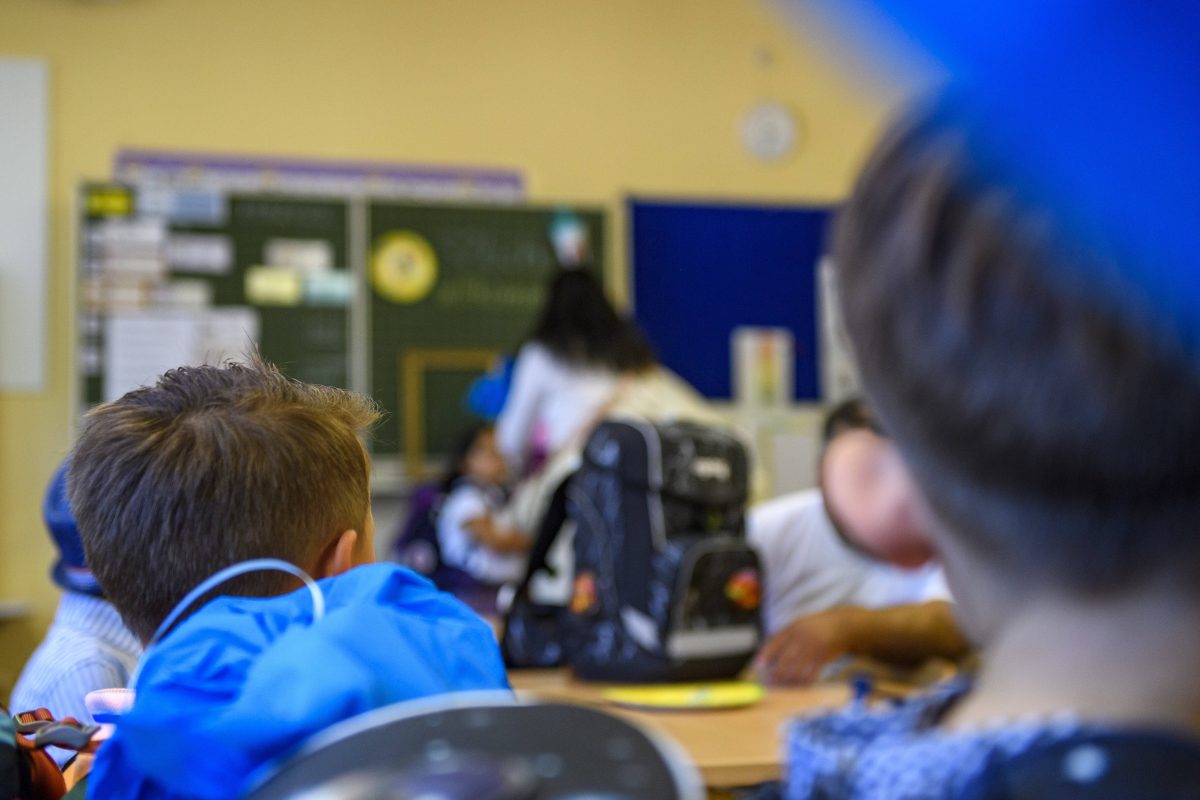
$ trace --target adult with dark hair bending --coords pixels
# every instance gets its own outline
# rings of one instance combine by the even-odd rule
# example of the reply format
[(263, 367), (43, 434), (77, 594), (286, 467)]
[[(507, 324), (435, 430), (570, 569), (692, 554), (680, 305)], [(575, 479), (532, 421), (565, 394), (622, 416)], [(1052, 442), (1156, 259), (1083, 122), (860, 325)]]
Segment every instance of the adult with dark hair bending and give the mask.
[(560, 451), (598, 419), (617, 397), (622, 376), (648, 372), (656, 366), (656, 359), (639, 328), (617, 312), (607, 298), (598, 280), (585, 269), (563, 269), (551, 280), (542, 314), (518, 354), (510, 393), (496, 424), (497, 444), (509, 465), (520, 475), (540, 460)]
[[(702, 425), (729, 428), (729, 421), (713, 408), (687, 382), (658, 362), (637, 324), (619, 314), (608, 301), (597, 278), (582, 269), (565, 268), (552, 279), (543, 313), (519, 353), (507, 401), (496, 423), (496, 444), (514, 476), (523, 476), (503, 511), (497, 515), (497, 524), (512, 530), (534, 531), (540, 523), (553, 492), (566, 477), (578, 468), (584, 443), (593, 427), (605, 417), (622, 417), (648, 421), (687, 420)], [(753, 492), (759, 491), (760, 473), (752, 471)]]

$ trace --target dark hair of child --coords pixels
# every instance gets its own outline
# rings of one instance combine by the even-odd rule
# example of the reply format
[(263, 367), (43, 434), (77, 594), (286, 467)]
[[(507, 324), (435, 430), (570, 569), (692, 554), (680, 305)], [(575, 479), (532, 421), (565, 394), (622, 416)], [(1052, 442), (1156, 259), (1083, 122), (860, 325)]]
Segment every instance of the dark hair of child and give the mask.
[(465, 476), (465, 464), (474, 446), (481, 436), (492, 430), (494, 426), (488, 422), (480, 421), (472, 424), (461, 432), (454, 441), (447, 463), (448, 467), (439, 484), (439, 488), (442, 494), (449, 494), (454, 488), (455, 484)]
[(653, 367), (657, 361), (641, 330), (630, 320), (618, 314), (607, 298), (598, 280), (590, 273), (582, 269), (562, 269), (551, 281), (541, 316), (528, 337), (529, 341), (540, 343), (558, 358), (572, 365), (583, 367), (604, 368), (617, 372), (639, 372)]

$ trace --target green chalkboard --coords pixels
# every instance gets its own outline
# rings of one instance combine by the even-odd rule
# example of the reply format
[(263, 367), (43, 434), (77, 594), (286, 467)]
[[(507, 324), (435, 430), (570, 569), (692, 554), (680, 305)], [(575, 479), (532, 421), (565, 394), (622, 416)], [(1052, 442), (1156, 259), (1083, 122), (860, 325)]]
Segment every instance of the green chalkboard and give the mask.
[[(252, 304), (245, 293), (245, 270), (264, 263), (268, 242), (284, 239), (328, 243), (332, 253), (332, 272), (349, 272), (348, 202), (332, 200), (308, 200), (263, 196), (232, 196), (230, 200), (228, 230), (234, 244), (234, 264), (233, 279), (218, 287), (217, 303)], [(261, 327), (259, 346), (264, 357), (276, 364), (289, 376), (307, 382), (349, 388), (350, 330), (350, 305), (316, 303), (307, 298), (299, 305), (257, 305)]]
[(531, 327), (542, 304), (546, 284), (558, 267), (548, 231), (556, 216), (567, 212), (586, 226), (596, 269), (603, 269), (605, 236), (603, 212), (593, 209), (517, 206), (477, 206), (372, 202), (367, 213), (371, 392), (391, 413), (376, 436), (376, 454), (403, 456), (411, 472), (445, 453), (456, 434), (471, 418), (462, 401), (469, 382), (485, 370), (490, 353), (512, 353)]

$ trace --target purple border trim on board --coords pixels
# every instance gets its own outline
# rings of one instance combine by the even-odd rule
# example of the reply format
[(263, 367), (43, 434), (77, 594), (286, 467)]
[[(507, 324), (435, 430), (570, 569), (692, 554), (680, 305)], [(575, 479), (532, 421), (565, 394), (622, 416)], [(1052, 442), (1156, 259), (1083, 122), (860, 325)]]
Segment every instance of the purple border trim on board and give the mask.
[(398, 181), (434, 181), (452, 183), (469, 182), (478, 186), (519, 192), (524, 192), (524, 179), (518, 171), (495, 168), (422, 166), (368, 161), (232, 155), (196, 152), (178, 152), (123, 148), (114, 157), (114, 173), (119, 175), (126, 169), (137, 167), (174, 172), (203, 169), (227, 173), (251, 173), (268, 171), (286, 175), (331, 178), (371, 178)]

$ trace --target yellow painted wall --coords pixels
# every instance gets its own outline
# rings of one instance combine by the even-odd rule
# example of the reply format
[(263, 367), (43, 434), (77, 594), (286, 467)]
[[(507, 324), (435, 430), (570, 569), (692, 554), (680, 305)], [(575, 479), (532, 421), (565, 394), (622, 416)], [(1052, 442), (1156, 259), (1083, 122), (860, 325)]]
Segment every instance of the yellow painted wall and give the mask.
[[(831, 201), (843, 196), (891, 101), (852, 84), (807, 41), (755, 0), (78, 0), (0, 0), (0, 55), (44, 58), (51, 65), (51, 272), (49, 284), (49, 382), (44, 392), (28, 395), (0, 394), (0, 597), (31, 600), (35, 614), (23, 622), (0, 622), (0, 697), (4, 694), (51, 615), (57, 595), (46, 577), (52, 554), (40, 522), (39, 500), (47, 479), (71, 440), (73, 193), (80, 178), (107, 176), (115, 149), (127, 146), (504, 166), (524, 172), (532, 199), (589, 201), (619, 211), (623, 194)], [(782, 164), (757, 164), (738, 145), (738, 124), (747, 107), (759, 100), (783, 101), (797, 109), (803, 122), (803, 142), (795, 157)], [(612, 276), (619, 294), (626, 289), (622, 221), (615, 213), (610, 251), (617, 254)]]

